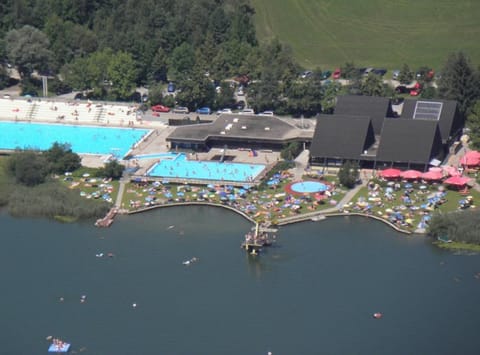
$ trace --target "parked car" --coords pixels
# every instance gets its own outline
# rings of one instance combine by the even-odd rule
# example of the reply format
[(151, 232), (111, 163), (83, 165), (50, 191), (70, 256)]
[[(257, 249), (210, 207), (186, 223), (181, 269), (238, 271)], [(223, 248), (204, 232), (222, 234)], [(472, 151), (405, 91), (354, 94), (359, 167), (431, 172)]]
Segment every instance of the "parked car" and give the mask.
[(416, 78), (419, 79), (427, 80), (427, 81), (431, 80), (435, 77), (435, 73), (433, 69), (425, 68), (421, 68), (416, 74)]
[(245, 102), (243, 101), (239, 101), (235, 103), (234, 108), (238, 110), (243, 110), (245, 107)]
[(172, 112), (175, 113), (188, 114), (189, 112), (188, 108), (187, 107), (177, 106), (179, 107), (175, 107)]
[(227, 108), (223, 108), (225, 109), (218, 110), (217, 113), (218, 115), (223, 114), (231, 114), (233, 113), (231, 109)]
[(314, 73), (311, 71), (305, 71), (299, 76), (303, 79), (305, 79), (311, 76)]
[(240, 96), (244, 96), (244, 87), (241, 85), (240, 85), (237, 91), (237, 95)]
[(274, 116), (274, 112), (272, 111), (264, 111), (260, 113), (257, 115), (266, 116)]
[(375, 69), (374, 68), (373, 73), (380, 76), (384, 76), (387, 72), (387, 69)]
[(5, 99), (10, 99), (11, 97), (11, 95), (9, 94), (4, 94), (3, 97)]
[(392, 79), (397, 80), (399, 78), (401, 71), (399, 70), (393, 70), (392, 75)]
[(208, 115), (211, 114), (211, 109), (208, 107), (201, 107), (196, 110), (196, 113), (200, 114), (204, 114)]
[(342, 69), (338, 68), (333, 72), (333, 79), (339, 79), (341, 76), (341, 70)]
[(367, 76), (371, 73), (369, 72), (373, 72), (374, 68), (368, 67), (370, 68), (366, 68), (363, 73), (364, 76)]
[(409, 89), (405, 86), (404, 85), (400, 85), (400, 86), (395, 87), (395, 91), (396, 93), (401, 94), (409, 93), (410, 89)]
[(253, 109), (244, 109), (240, 111), (239, 114), (242, 115), (254, 115), (255, 113)]
[(326, 70), (322, 72), (321, 75), (321, 80), (325, 80), (329, 78), (331, 75), (332, 74), (330, 70)]
[(170, 93), (174, 93), (176, 89), (176, 87), (174, 83), (172, 82), (170, 82), (167, 87), (167, 91)]
[(151, 107), (151, 110), (155, 112), (162, 112), (167, 113), (165, 112), (170, 112), (170, 108), (166, 106), (158, 104)]

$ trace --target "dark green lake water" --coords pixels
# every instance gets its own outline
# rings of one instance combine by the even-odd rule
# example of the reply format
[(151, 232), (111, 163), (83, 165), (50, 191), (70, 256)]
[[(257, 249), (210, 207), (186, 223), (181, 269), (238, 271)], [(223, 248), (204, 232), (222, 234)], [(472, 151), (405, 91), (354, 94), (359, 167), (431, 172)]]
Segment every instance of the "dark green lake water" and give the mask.
[[(17, 219), (1, 214), (0, 281), (0, 354), (46, 354), (49, 343), (44, 338), (50, 334), (72, 342), (72, 351), (84, 354), (155, 354), (174, 355), (179, 354), (266, 355), (269, 350), (275, 355), (320, 354), (480, 354), (480, 280), (474, 276), (480, 271), (480, 256), (453, 253), (435, 248), (424, 237), (410, 237), (396, 233), (381, 223), (356, 217), (342, 217), (282, 227), (277, 234), (278, 244), (259, 257), (248, 256), (240, 248), (241, 239), (251, 225), (239, 216), (226, 210), (204, 207), (178, 208), (174, 207), (117, 219), (110, 229), (96, 229), (91, 223), (70, 225), (41, 220)], [(199, 261), (187, 267), (181, 262), (196, 256)], [(116, 254), (114, 258), (94, 256), (100, 252)], [(382, 320), (372, 319), (373, 312), (383, 312)], [(85, 303), (79, 302), (82, 295), (88, 296)]]

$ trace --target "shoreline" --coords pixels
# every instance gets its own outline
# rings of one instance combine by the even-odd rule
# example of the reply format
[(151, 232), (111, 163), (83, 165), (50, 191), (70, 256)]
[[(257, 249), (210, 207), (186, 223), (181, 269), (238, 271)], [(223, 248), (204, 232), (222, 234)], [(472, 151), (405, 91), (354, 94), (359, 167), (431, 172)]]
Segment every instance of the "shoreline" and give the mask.
[[(315, 221), (311, 219), (319, 216), (328, 217), (342, 217), (355, 216), (367, 218), (371, 218), (384, 223), (398, 232), (409, 235), (417, 234), (418, 235), (426, 235), (426, 233), (416, 233), (400, 228), (389, 221), (377, 216), (356, 212), (348, 212), (321, 211), (305, 214), (301, 214), (289, 217), (278, 219), (276, 223), (272, 224), (272, 226), (280, 226), (309, 221)], [(173, 202), (175, 203), (161, 204), (145, 207), (122, 213), (128, 215), (141, 213), (160, 208), (170, 207), (193, 206), (197, 205), (215, 207), (228, 209), (242, 216), (253, 224), (258, 223), (247, 214), (231, 206), (217, 203), (207, 202)]]

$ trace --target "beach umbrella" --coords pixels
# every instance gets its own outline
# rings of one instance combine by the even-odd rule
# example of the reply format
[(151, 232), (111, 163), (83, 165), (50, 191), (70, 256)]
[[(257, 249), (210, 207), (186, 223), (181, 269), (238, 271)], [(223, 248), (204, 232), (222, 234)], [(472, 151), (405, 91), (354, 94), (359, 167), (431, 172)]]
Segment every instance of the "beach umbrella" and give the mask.
[(422, 179), (427, 180), (432, 180), (430, 181), (438, 180), (442, 179), (443, 175), (441, 171), (429, 171), (427, 172), (422, 174)]
[(417, 179), (421, 177), (422, 176), (422, 172), (415, 170), (407, 170), (402, 172), (401, 172), (400, 176), (405, 179)]
[(90, 174), (88, 173), (84, 173), (82, 176), (85, 178), (90, 177)]
[(386, 169), (379, 172), (380, 176), (384, 178), (396, 178), (400, 177), (401, 171), (397, 169), (391, 168), (387, 169)]
[(452, 166), (443, 166), (443, 169), (444, 173), (450, 176), (458, 176), (462, 174), (458, 171), (458, 169)]
[(177, 196), (179, 196), (183, 197), (185, 195), (184, 192), (179, 192), (178, 191)]
[(471, 179), (466, 177), (458, 176), (452, 176), (444, 181), (444, 183), (449, 185), (456, 186), (463, 186), (467, 184)]
[(460, 163), (461, 165), (470, 166), (475, 166), (480, 165), (480, 152), (476, 151), (469, 151), (460, 159)]

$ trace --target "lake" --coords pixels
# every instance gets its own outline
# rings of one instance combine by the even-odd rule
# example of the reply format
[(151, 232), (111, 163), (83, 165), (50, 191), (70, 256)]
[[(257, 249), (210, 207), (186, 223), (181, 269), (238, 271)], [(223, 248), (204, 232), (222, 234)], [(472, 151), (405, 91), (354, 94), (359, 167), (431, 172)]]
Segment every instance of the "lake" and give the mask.
[[(396, 233), (384, 224), (361, 217), (334, 217), (318, 222), (306, 222), (279, 228), (277, 243), (260, 256), (249, 256), (239, 247), (244, 235), (252, 225), (234, 212), (212, 207), (171, 207), (131, 216), (120, 216), (109, 229), (96, 229), (92, 223), (64, 224), (38, 219), (16, 219), (1, 213), (0, 281), (1, 285), (0, 354), (46, 354), (49, 343), (45, 338), (51, 335), (72, 343), (72, 353), (93, 354), (193, 354), (266, 355), (269, 350), (275, 355), (316, 354), (479, 354), (480, 308), (478, 304), (480, 293), (480, 256), (442, 250), (432, 245), (427, 238)], [(384, 316), (377, 320), (372, 317), (373, 312), (381, 312)], [(188, 265), (182, 263), (194, 257), (198, 260)]]

